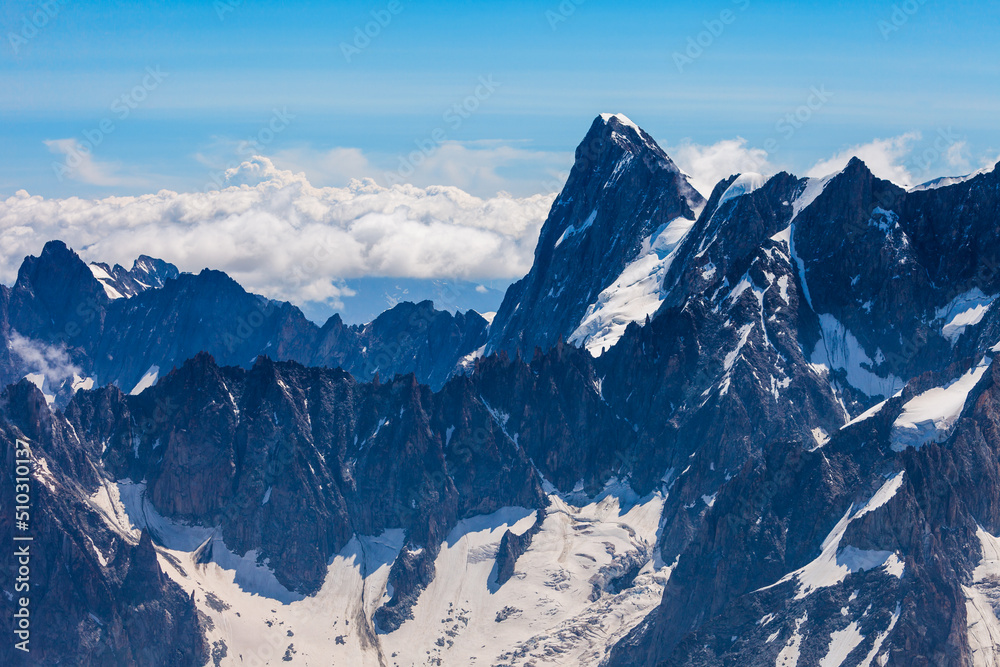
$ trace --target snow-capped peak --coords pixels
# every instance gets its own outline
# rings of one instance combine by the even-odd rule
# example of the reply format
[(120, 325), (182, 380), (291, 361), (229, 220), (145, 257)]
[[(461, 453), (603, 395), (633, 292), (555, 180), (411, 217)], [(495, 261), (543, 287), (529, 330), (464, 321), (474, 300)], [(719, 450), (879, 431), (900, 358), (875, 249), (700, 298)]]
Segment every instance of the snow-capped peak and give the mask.
[(626, 116), (620, 113), (603, 113), (599, 115), (606, 125), (613, 118), (623, 125), (630, 127), (638, 133), (641, 132), (639, 126)]
[(727, 201), (755, 191), (764, 185), (767, 180), (762, 174), (754, 172), (740, 173), (737, 177), (721, 196), (719, 203), (720, 206)]
[(997, 167), (995, 166), (987, 166), (966, 175), (949, 177), (940, 177), (913, 187), (908, 191), (912, 192), (930, 190), (941, 188), (966, 182), (978, 176), (992, 172)]

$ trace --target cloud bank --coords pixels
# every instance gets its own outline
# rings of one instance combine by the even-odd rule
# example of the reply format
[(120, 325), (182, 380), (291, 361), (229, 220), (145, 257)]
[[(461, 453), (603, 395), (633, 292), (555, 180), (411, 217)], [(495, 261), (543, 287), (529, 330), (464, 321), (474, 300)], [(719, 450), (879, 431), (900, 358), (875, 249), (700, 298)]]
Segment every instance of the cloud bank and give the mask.
[(467, 192), (487, 197), (501, 191), (526, 196), (560, 189), (573, 162), (573, 153), (542, 151), (498, 141), (457, 142), (446, 141), (438, 143), (428, 142), (422, 150), (415, 150), (403, 155), (370, 154), (357, 148), (340, 147), (321, 152), (306, 146), (279, 150), (269, 157), (278, 168), (305, 173), (314, 184), (338, 186), (352, 179), (369, 178), (383, 186), (406, 183), (422, 187), (446, 183)]
[(555, 194), (515, 198), (503, 195), (483, 200), (454, 187), (380, 186), (370, 179), (354, 180), (346, 188), (314, 187), (303, 174), (277, 169), (268, 158), (256, 157), (227, 172), (227, 188), (213, 192), (178, 193), (166, 190), (136, 197), (46, 199), (20, 191), (0, 203), (0, 282), (10, 285), (24, 256), (38, 253), (46, 240), (62, 239), (88, 261), (118, 262), (128, 267), (139, 254), (155, 255), (176, 264), (181, 270), (196, 272), (207, 267), (224, 271), (251, 291), (297, 303), (326, 302), (337, 308), (341, 297), (350, 294), (337, 280), (369, 276), (482, 280), (518, 278), (530, 269), (536, 240)]
[(822, 177), (842, 170), (854, 156), (861, 159), (875, 175), (904, 187), (915, 185), (915, 176), (911, 172), (913, 164), (907, 162), (914, 145), (921, 137), (920, 133), (912, 132), (886, 139), (876, 139), (871, 142), (850, 147), (826, 160), (820, 161), (805, 174), (810, 177)]
[(724, 178), (738, 173), (755, 172), (767, 174), (773, 173), (774, 169), (768, 161), (768, 154), (764, 149), (748, 147), (746, 140), (741, 137), (726, 139), (710, 145), (703, 145), (687, 142), (665, 149), (678, 166), (687, 174), (692, 185), (707, 199), (718, 182)]
[[(805, 172), (807, 177), (822, 177), (841, 171), (854, 156), (860, 158), (876, 176), (908, 188), (940, 176), (959, 176), (974, 171), (977, 165), (990, 168), (998, 162), (991, 154), (978, 161), (969, 156), (968, 143), (949, 129), (943, 129), (933, 136), (925, 139), (920, 132), (909, 132), (896, 136), (854, 145), (816, 163)], [(737, 173), (756, 172), (771, 176), (780, 168), (770, 161), (766, 150), (749, 146), (745, 139), (738, 137), (707, 145), (685, 142), (666, 149), (678, 166), (689, 175), (692, 185), (707, 198), (716, 184), (724, 178)]]

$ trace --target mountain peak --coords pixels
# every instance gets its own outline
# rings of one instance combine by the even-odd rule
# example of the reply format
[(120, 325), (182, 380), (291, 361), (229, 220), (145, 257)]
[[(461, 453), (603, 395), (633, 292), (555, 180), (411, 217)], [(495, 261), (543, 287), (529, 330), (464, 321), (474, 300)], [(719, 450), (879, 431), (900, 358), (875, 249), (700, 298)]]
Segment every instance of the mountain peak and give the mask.
[(862, 159), (857, 156), (853, 156), (843, 170), (845, 172), (871, 172), (867, 164)]
[(131, 297), (147, 289), (163, 287), (167, 280), (176, 278), (180, 275), (177, 267), (163, 260), (144, 255), (142, 255), (133, 262), (132, 270), (127, 270), (117, 263), (112, 267), (105, 263), (91, 262), (90, 268), (95, 277), (104, 287), (110, 299)]
[(616, 160), (623, 159), (628, 155), (639, 157), (650, 171), (666, 170), (672, 173), (681, 173), (679, 169), (652, 137), (634, 122), (623, 114), (602, 113), (595, 118), (587, 134), (576, 150), (576, 162), (586, 167), (603, 159), (611, 147)]
[(100, 283), (94, 278), (88, 266), (75, 251), (68, 247), (63, 241), (55, 240), (46, 243), (38, 257), (29, 256), (24, 259), (19, 269), (15, 287), (31, 291), (48, 302), (49, 308), (58, 303), (66, 305), (70, 301), (76, 300), (73, 305), (80, 302), (86, 302), (87, 298), (98, 298), (96, 293), (103, 293)]
[(55, 256), (55, 257), (75, 255), (74, 251), (70, 249), (64, 241), (56, 239), (57, 240), (51, 240), (45, 243), (42, 250), (41, 257)]
[(610, 286), (637, 257), (656, 231), (679, 219), (693, 221), (706, 202), (653, 138), (622, 114), (600, 114), (575, 152), (576, 159), (564, 188), (558, 196), (541, 231), (531, 272), (508, 291), (493, 323), (487, 350), (530, 353), (537, 347), (547, 350), (561, 338), (566, 340), (580, 327), (583, 317), (604, 289)]
[(620, 113), (603, 113), (599, 115), (599, 119), (606, 124), (616, 123), (633, 129), (639, 133), (643, 132), (639, 126), (626, 116)]

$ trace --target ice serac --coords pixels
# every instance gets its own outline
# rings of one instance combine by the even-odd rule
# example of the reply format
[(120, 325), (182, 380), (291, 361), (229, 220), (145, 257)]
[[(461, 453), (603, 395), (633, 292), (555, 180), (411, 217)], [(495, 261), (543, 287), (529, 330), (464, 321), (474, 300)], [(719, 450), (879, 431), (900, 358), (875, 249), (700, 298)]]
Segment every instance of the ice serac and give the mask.
[(568, 340), (581, 325), (589, 309), (640, 255), (655, 243), (654, 235), (679, 219), (693, 221), (705, 202), (680, 170), (648, 134), (621, 114), (604, 114), (596, 118), (576, 153), (576, 159), (565, 187), (555, 201), (540, 234), (532, 268), (528, 275), (509, 289), (492, 325), (486, 353), (501, 350), (531, 354), (536, 346), (546, 351), (560, 339)]

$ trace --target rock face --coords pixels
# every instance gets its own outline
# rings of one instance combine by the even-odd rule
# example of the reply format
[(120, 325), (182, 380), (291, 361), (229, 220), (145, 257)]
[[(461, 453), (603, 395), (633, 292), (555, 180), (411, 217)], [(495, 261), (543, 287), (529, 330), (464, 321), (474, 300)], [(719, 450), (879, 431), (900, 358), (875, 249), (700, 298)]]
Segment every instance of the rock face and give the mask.
[(547, 350), (561, 338), (567, 340), (580, 325), (589, 306), (643, 251), (643, 242), (677, 218), (694, 220), (705, 199), (689, 184), (686, 177), (649, 135), (624, 116), (606, 114), (597, 118), (576, 151), (576, 160), (563, 191), (555, 201), (540, 235), (531, 272), (509, 289), (492, 325), (487, 350), (531, 355), (536, 347)]
[[(404, 528), (414, 548), (435, 548), (459, 518), (511, 506), (538, 507), (545, 504), (539, 480), (523, 451), (516, 448), (475, 395), (468, 380), (459, 378), (437, 395), (408, 376), (387, 384), (360, 384), (344, 371), (275, 363), (263, 357), (249, 370), (219, 367), (203, 352), (139, 397), (125, 397), (115, 388), (76, 394), (65, 415), (77, 433), (90, 434), (106, 448), (103, 458), (113, 479), (147, 480), (146, 498), (162, 516), (220, 528), (227, 547), (241, 555), (253, 550), (271, 562), (280, 583), (293, 592), (312, 593), (322, 584), (327, 560), (345, 546), (353, 534), (376, 535), (393, 528)], [(137, 435), (133, 424), (145, 425)], [(464, 446), (474, 440), (475, 450)]]
[[(99, 473), (99, 449), (78, 438), (64, 418), (51, 414), (41, 393), (27, 381), (8, 387), (0, 398), (0, 446), (7, 469), (13, 471), (16, 439), (26, 439), (30, 444), (33, 473), (30, 488), (30, 530), (15, 532), (14, 513), (5, 511), (0, 516), (0, 536), (8, 544), (25, 544), (12, 541), (14, 535), (30, 534), (30, 588), (20, 594), (30, 596), (31, 625), (30, 654), (15, 649), (11, 641), (4, 642), (0, 660), (5, 665), (85, 664), (90, 665), (204, 665), (209, 657), (194, 601), (160, 571), (149, 535), (129, 537), (113, 529), (91, 502), (91, 496), (99, 493), (104, 483)], [(9, 638), (13, 636), (11, 625), (15, 608), (12, 596), (0, 598), (3, 615), (2, 628)], [(9, 592), (15, 591), (14, 570), (5, 566), (0, 577), (0, 587)], [(14, 498), (14, 477), (6, 473), (0, 476), (0, 489), (7, 498)]]
[(128, 270), (117, 264), (111, 267), (103, 263), (93, 263), (89, 266), (96, 279), (105, 286), (105, 290), (110, 298), (130, 297), (151, 288), (160, 288), (164, 286), (167, 280), (176, 278), (180, 275), (177, 267), (165, 261), (142, 255), (134, 261), (132, 269)]
[(336, 314), (321, 328), (308, 321), (296, 307), (248, 293), (222, 272), (206, 270), (197, 275), (178, 274), (174, 266), (145, 256), (139, 258), (131, 271), (104, 265), (87, 265), (61, 242), (49, 242), (39, 257), (26, 258), (14, 286), (3, 293), (0, 333), (6, 345), (0, 360), (0, 379), (6, 385), (33, 371), (45, 377), (44, 389), (62, 405), (86, 377), (98, 386), (113, 383), (128, 393), (147, 376), (150, 383), (204, 350), (224, 364), (249, 366), (259, 354), (316, 366), (343, 367), (361, 380), (414, 372), (421, 381), (439, 389), (466, 356), (472, 358), (485, 343), (489, 323), (474, 311), (455, 314), (434, 310), (432, 302), (402, 303), (365, 326), (346, 326)]
[[(78, 318), (64, 359), (100, 382), (60, 397), (55, 410), (27, 380), (9, 386), (0, 405), (0, 425), (7, 440), (26, 437), (40, 461), (38, 537), (47, 555), (38, 565), (51, 627), (49, 664), (74, 656), (76, 641), (93, 647), (91, 664), (201, 664), (208, 658), (206, 641), (179, 643), (178, 633), (214, 638), (210, 652), (222, 665), (254, 647), (225, 645), (204, 619), (239, 600), (241, 614), (257, 613), (235, 586), (208, 595), (202, 575), (217, 566), (269, 601), (258, 631), (310, 598), (348, 614), (319, 632), (357, 664), (463, 664), (462, 632), (472, 633), (483, 664), (692, 665), (987, 665), (1000, 659), (1000, 595), (1000, 372), (992, 360), (999, 348), (1000, 171), (908, 192), (875, 177), (859, 159), (825, 179), (731, 175), (702, 200), (649, 136), (620, 116), (601, 116), (578, 151), (577, 163), (542, 232), (532, 273), (511, 289), (492, 327), (476, 314), (437, 313), (429, 303), (400, 305), (364, 327), (347, 327), (337, 318), (314, 328), (291, 306), (262, 301), (217, 272), (167, 277), (164, 266), (132, 278), (146, 288), (126, 296), (126, 280), (109, 285), (60, 243), (25, 262), (14, 288), (0, 290), (4, 369), (21, 368), (27, 338), (52, 344)], [(311, 650), (298, 633), (277, 653), (291, 658)], [(165, 370), (127, 396), (152, 364)], [(567, 618), (560, 599), (580, 606)], [(183, 541), (190, 564), (174, 556)], [(425, 650), (420, 637), (441, 635)]]
[(523, 533), (515, 533), (510, 530), (506, 531), (500, 541), (496, 557), (496, 585), (501, 586), (513, 576), (517, 559), (527, 551), (531, 544), (532, 539), (540, 530), (545, 516), (540, 510), (537, 515), (535, 524)]

